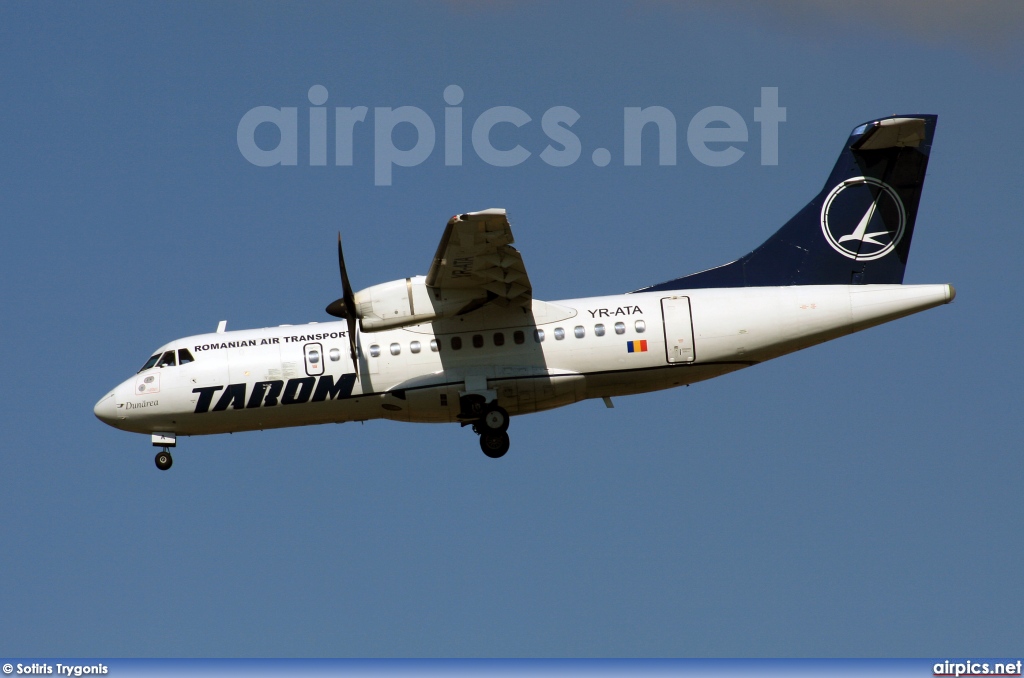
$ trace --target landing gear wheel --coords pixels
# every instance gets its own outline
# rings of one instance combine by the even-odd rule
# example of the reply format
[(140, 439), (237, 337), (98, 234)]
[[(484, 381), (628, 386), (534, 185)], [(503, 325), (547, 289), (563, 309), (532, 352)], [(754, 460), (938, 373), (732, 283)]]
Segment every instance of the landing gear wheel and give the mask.
[(474, 419), (478, 418), (484, 414), (486, 407), (486, 402), (483, 396), (479, 395), (468, 395), (460, 397), (460, 417), (467, 419)]
[(155, 462), (158, 469), (165, 471), (171, 468), (173, 461), (171, 454), (168, 450), (164, 449), (155, 456)]
[(485, 455), (491, 458), (500, 458), (510, 449), (510, 439), (506, 431), (500, 432), (485, 432), (480, 435), (480, 446)]
[(482, 430), (488, 432), (505, 432), (509, 428), (510, 418), (508, 412), (503, 408), (494, 404), (485, 411), (479, 425)]

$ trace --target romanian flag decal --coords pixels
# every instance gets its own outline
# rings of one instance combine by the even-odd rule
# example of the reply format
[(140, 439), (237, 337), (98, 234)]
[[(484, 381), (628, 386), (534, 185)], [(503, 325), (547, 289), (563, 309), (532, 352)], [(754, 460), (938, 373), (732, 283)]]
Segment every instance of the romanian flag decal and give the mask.
[(647, 344), (647, 340), (639, 340), (635, 341), (627, 341), (627, 353), (646, 352), (648, 349)]

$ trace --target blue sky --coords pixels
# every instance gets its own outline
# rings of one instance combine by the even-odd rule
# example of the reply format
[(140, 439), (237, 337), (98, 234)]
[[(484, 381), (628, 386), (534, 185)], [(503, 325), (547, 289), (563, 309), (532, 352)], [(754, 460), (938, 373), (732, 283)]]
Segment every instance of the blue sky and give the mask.
[[(386, 4), (0, 4), (0, 74), (3, 355), (8, 389), (0, 438), (0, 653), (4, 656), (952, 656), (1020, 652), (1022, 591), (1021, 313), (1021, 128), (1024, 11), (1015, 3), (907, 2), (890, 12), (873, 0), (826, 6), (794, 0), (759, 10), (741, 2), (516, 3), (463, 1)], [(458, 212), (505, 206), (538, 298), (554, 299), (623, 292), (729, 261), (755, 247), (818, 192), (851, 128), (874, 117), (919, 111), (940, 117), (905, 282), (956, 284), (956, 303), (690, 388), (620, 399), (610, 411), (597, 400), (512, 421), (513, 450), (498, 463), (483, 457), (473, 436), (457, 427), (373, 422), (181, 440), (171, 473), (157, 472), (148, 438), (106, 428), (92, 414), (93, 403), (170, 339), (213, 330), (226, 317), (229, 329), (328, 320), (322, 309), (339, 294), (333, 240), (341, 228), (355, 287), (425, 273), (447, 218)], [(325, 86), (333, 106), (418, 107), (443, 131), (445, 87), (463, 88), (464, 164), (446, 167), (441, 140), (422, 165), (396, 168), (392, 186), (375, 186), (372, 123), (355, 128), (353, 166), (309, 166), (302, 125), (297, 166), (256, 167), (245, 160), (236, 143), (237, 123), (254, 106), (297, 107), (304, 122), (311, 85)], [(732, 107), (750, 127), (743, 158), (726, 168), (704, 166), (686, 150), (686, 125), (707, 106)], [(678, 163), (659, 167), (654, 140), (645, 139), (643, 165), (623, 167), (623, 108), (662, 105), (679, 121)], [(469, 126), (493, 106), (518, 106), (533, 122), (494, 131), (495, 145), (522, 145), (532, 156), (518, 167), (491, 167), (470, 151)], [(557, 105), (579, 112), (580, 161), (560, 169), (541, 162), (543, 112)], [(780, 125), (779, 165), (761, 166), (755, 113), (762, 87), (777, 87), (788, 119)], [(607, 168), (589, 160), (599, 146), (612, 154)], [(399, 146), (416, 142), (407, 129), (394, 135)]]

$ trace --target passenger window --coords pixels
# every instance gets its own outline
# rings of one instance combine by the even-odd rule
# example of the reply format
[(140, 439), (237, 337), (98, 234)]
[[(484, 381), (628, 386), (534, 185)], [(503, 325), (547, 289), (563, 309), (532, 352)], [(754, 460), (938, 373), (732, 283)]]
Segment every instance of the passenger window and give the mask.
[(307, 352), (307, 357), (311, 365), (317, 365), (320, 361), (320, 352), (314, 349)]
[(524, 332), (520, 330), (516, 330), (513, 334), (513, 339), (515, 344), (520, 345), (525, 342), (525, 336)]
[(390, 346), (390, 353), (394, 356), (398, 356), (401, 352), (401, 345), (398, 343), (391, 343)]
[(139, 372), (144, 371), (154, 366), (159, 358), (160, 358), (160, 354), (157, 354), (150, 357), (139, 371)]
[(336, 362), (340, 360), (341, 356), (340, 349), (336, 348), (331, 348), (329, 354), (330, 360)]
[(430, 346), (430, 350), (433, 352), (438, 352), (439, 350), (439, 345), (436, 339), (432, 339), (429, 344)]
[(421, 350), (421, 343), (418, 341), (412, 341), (410, 344), (410, 351), (414, 354), (418, 354)]
[(635, 329), (637, 333), (643, 333), (646, 329), (646, 325), (644, 320), (635, 320)]
[(176, 366), (174, 351), (168, 351), (164, 353), (159, 362), (157, 363), (157, 367)]
[(193, 357), (190, 352), (186, 349), (178, 349), (178, 359), (179, 365), (184, 365), (194, 361)]
[(375, 358), (380, 356), (381, 351), (379, 345), (375, 344), (370, 346), (370, 355)]
[(615, 322), (614, 329), (615, 333), (620, 335), (625, 333), (625, 324), (622, 322)]
[(505, 342), (505, 338), (503, 333), (498, 332), (493, 335), (493, 341), (495, 346), (503, 346)]
[(451, 339), (451, 346), (453, 350), (460, 350), (462, 347), (462, 342), (461, 337), (453, 336)]
[(477, 334), (472, 336), (472, 344), (474, 348), (482, 348), (484, 344), (484, 339), (482, 335)]
[(534, 332), (534, 339), (536, 343), (542, 343), (545, 338), (545, 333), (543, 329), (535, 329)]
[(596, 336), (605, 336), (605, 326), (602, 324), (596, 324), (594, 328), (594, 332)]
[(582, 326), (576, 326), (574, 329), (574, 334), (576, 338), (580, 339), (585, 337), (585, 328)]
[(565, 337), (565, 332), (563, 328), (559, 327), (554, 329), (554, 333), (555, 339), (559, 341), (563, 340)]

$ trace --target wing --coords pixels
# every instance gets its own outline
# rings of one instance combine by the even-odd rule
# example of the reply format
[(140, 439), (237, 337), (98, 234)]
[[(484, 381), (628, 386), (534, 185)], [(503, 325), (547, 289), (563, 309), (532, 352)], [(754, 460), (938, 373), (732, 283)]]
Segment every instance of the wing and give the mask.
[(489, 209), (483, 211), (456, 215), (450, 219), (426, 278), (426, 285), (446, 293), (472, 293), (474, 301), (459, 313), (464, 313), (487, 304), (502, 306), (529, 306), (532, 299), (532, 288), (520, 253), (510, 245), (514, 242), (505, 209)]

